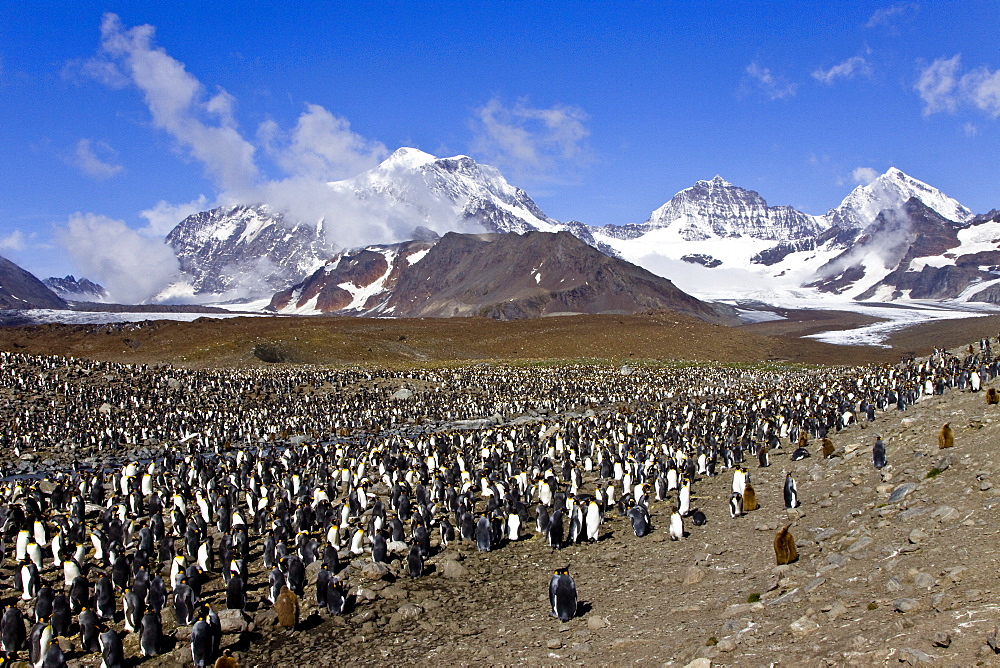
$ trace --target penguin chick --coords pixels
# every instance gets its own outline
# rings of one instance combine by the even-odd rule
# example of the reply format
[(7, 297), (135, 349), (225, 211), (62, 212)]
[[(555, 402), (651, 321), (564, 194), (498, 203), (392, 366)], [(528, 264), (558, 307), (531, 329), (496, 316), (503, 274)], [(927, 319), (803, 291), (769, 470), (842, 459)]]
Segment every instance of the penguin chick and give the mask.
[(750, 483), (746, 483), (745, 490), (743, 496), (743, 512), (749, 512), (758, 509), (759, 506), (754, 487)]
[(822, 440), (822, 451), (823, 457), (828, 459), (834, 455), (835, 448), (831, 439), (824, 437)]
[(286, 586), (282, 586), (275, 603), (275, 608), (278, 618), (279, 625), (286, 628), (294, 628), (299, 623), (299, 604), (298, 597)]
[(223, 652), (223, 656), (219, 657), (214, 664), (214, 668), (238, 668), (238, 663), (235, 657), (231, 656), (231, 650), (227, 648)]
[(776, 533), (774, 541), (774, 548), (777, 565), (783, 565), (793, 563), (798, 559), (798, 555), (794, 538), (789, 531), (791, 525), (787, 525)]
[(988, 388), (986, 395), (986, 401), (987, 405), (995, 405), (1000, 404), (1000, 392), (995, 388)]
[(954, 446), (954, 436), (952, 428), (950, 427), (950, 423), (945, 423), (941, 428), (938, 435), (938, 443), (939, 449), (949, 448)]
[(577, 592), (575, 583), (569, 573), (568, 569), (560, 569), (555, 571), (550, 581), (549, 590), (549, 596), (552, 609), (551, 615), (559, 618), (561, 622), (566, 622), (576, 616), (577, 610)]

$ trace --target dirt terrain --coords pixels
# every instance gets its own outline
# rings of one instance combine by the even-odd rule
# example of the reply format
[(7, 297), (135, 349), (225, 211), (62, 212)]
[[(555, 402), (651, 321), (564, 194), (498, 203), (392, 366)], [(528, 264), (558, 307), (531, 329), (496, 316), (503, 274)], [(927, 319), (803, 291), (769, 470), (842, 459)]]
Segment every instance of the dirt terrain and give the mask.
[[(824, 460), (817, 441), (809, 444), (810, 457), (791, 462), (789, 444), (772, 452), (771, 467), (746, 464), (762, 507), (735, 519), (727, 512), (733, 471), (698, 479), (692, 504), (709, 517), (705, 526), (685, 522), (686, 538), (672, 542), (666, 532), (673, 503), (652, 503), (653, 533), (637, 539), (627, 519), (609, 509), (598, 540), (553, 550), (527, 525), (522, 539), (487, 554), (460, 540), (441, 548), (436, 530), (423, 578), (410, 578), (398, 554), (386, 571), (371, 567), (370, 554), (344, 563), (351, 601), (343, 616), (333, 616), (315, 606), (315, 586), (306, 586), (300, 624), (293, 630), (281, 629), (265, 596), (268, 580), (255, 542), (247, 616), (222, 640), (244, 666), (457, 664), (774, 666), (927, 664), (932, 665), (1000, 665), (996, 632), (1000, 619), (1000, 543), (997, 539), (1000, 470), (993, 452), (1000, 439), (1000, 407), (986, 405), (984, 394), (955, 389), (922, 399), (905, 411), (889, 410), (830, 434), (837, 454)], [(0, 347), (34, 354), (46, 352), (131, 362), (170, 361), (202, 367), (220, 364), (283, 366), (261, 360), (307, 351), (328, 362), (348, 360), (338, 347), (412, 366), (485, 355), (517, 358), (528, 331), (536, 347), (523, 357), (628, 359), (630, 351), (648, 358), (690, 352), (690, 359), (832, 361), (835, 347), (763, 337), (739, 330), (722, 330), (662, 315), (634, 318), (549, 319), (519, 323), (467, 321), (239, 320), (107, 327), (106, 331), (54, 326), (0, 331)], [(984, 318), (906, 331), (895, 340), (914, 351), (997, 328), (997, 320)], [(577, 616), (564, 624), (551, 616), (546, 587), (554, 569), (568, 566), (582, 600)], [(167, 653), (134, 664), (154, 666), (191, 665), (185, 627), (177, 627), (164, 609)], [(789, 524), (800, 558), (789, 566), (776, 567), (772, 543), (776, 531)], [(54, 450), (37, 452), (30, 470), (65, 466), (73, 454)], [(76, 638), (62, 640), (72, 665), (99, 666), (99, 655), (80, 653)], [(796, 478), (802, 506), (786, 511), (781, 497), (786, 471)], [(841, 360), (899, 358), (899, 349), (846, 350)], [(203, 596), (216, 610), (224, 606), (225, 587), (217, 575), (205, 585)], [(872, 467), (871, 446), (878, 434), (885, 440), (889, 465), (879, 472)], [(939, 451), (936, 433), (945, 421), (955, 429), (955, 448)], [(157, 457), (163, 447), (119, 452), (121, 457)], [(127, 657), (138, 654), (136, 633), (124, 638)], [(593, 492), (596, 473), (585, 474), (581, 492)], [(5, 451), (3, 466), (9, 472), (19, 459)], [(8, 558), (0, 575), (9, 584), (14, 575)]]
[[(955, 330), (943, 327), (919, 334), (899, 348), (836, 346), (798, 337), (816, 330), (820, 321), (824, 329), (853, 326), (859, 322), (854, 314), (802, 315), (784, 323), (780, 333), (764, 324), (735, 328), (712, 325), (670, 311), (630, 316), (565, 316), (504, 322), (483, 318), (425, 319), (364, 319), (341, 317), (310, 317), (199, 319), (192, 322), (159, 321), (101, 325), (48, 325), (0, 328), (0, 350), (38, 354), (52, 354), (131, 363), (167, 363), (190, 368), (227, 368), (275, 363), (324, 364), (421, 364), (473, 360), (572, 360), (577, 359), (632, 360), (702, 360), (724, 362), (747, 362), (765, 360), (841, 364), (897, 360), (904, 354), (929, 351), (935, 345), (958, 345), (970, 337), (955, 340)], [(978, 326), (986, 318), (967, 321)]]

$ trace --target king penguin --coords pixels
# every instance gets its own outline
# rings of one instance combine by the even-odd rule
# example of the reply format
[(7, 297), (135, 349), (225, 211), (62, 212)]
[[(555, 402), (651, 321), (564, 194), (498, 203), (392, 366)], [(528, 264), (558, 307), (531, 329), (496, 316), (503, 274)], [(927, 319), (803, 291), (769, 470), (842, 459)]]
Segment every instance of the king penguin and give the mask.
[(881, 469), (886, 466), (887, 463), (885, 445), (883, 441), (880, 437), (877, 437), (873, 449), (873, 464), (876, 469)]
[(784, 484), (783, 492), (785, 508), (796, 508), (801, 504), (798, 498), (797, 487), (795, 481), (790, 472), (786, 474), (786, 478)]
[(569, 573), (568, 569), (559, 569), (554, 572), (549, 585), (549, 596), (552, 609), (552, 615), (558, 617), (561, 622), (566, 622), (576, 616), (577, 610), (577, 592), (575, 583)]

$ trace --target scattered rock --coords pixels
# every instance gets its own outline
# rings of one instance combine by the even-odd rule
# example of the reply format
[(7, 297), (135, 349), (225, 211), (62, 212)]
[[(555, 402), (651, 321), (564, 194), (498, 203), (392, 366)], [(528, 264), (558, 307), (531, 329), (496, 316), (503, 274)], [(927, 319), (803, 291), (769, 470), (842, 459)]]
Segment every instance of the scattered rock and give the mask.
[(815, 621), (806, 616), (803, 616), (790, 624), (790, 630), (795, 637), (800, 638), (805, 636), (819, 629), (820, 625)]
[(948, 648), (952, 642), (951, 635), (948, 633), (939, 631), (931, 634), (930, 638), (931, 644), (937, 647)]
[(893, 607), (897, 612), (906, 613), (916, 611), (923, 607), (919, 599), (911, 598), (899, 598), (894, 601)]
[(888, 500), (888, 503), (896, 503), (902, 500), (917, 488), (917, 484), (911, 482), (902, 484), (896, 487), (891, 494)]
[(683, 580), (683, 584), (687, 586), (697, 584), (703, 581), (705, 577), (705, 570), (703, 567), (695, 566), (691, 566), (686, 569)]
[(440, 572), (443, 577), (453, 579), (463, 579), (469, 577), (469, 572), (467, 568), (453, 559), (449, 559), (439, 563)]
[(610, 626), (608, 619), (597, 615), (588, 615), (587, 622), (587, 628), (593, 630), (600, 630)]
[(920, 663), (929, 663), (933, 661), (932, 657), (920, 650), (913, 648), (904, 648), (899, 650), (899, 661), (911, 665), (916, 665)]

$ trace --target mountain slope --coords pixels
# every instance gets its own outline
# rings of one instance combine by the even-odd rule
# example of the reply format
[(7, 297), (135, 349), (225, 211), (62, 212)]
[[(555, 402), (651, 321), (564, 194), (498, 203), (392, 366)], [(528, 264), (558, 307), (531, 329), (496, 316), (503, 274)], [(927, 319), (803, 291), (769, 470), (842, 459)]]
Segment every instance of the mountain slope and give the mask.
[[(287, 221), (282, 214), (265, 205), (241, 206), (222, 207), (188, 216), (167, 235), (166, 240), (178, 258), (186, 287), (192, 294), (250, 298), (268, 295), (287, 286), (318, 267), (336, 251), (327, 240), (322, 220), (317, 224)], [(173, 286), (173, 292), (182, 292), (184, 287)]]
[(0, 256), (0, 309), (68, 309), (67, 303), (57, 295), (35, 276), (14, 263)]
[(111, 297), (104, 287), (85, 278), (76, 279), (72, 274), (62, 278), (54, 277), (47, 278), (42, 281), (45, 285), (58, 295), (66, 299), (81, 301), (106, 301)]
[[(987, 279), (981, 270), (952, 268), (914, 284), (909, 263), (939, 257), (960, 245), (958, 231), (977, 223), (968, 209), (936, 189), (893, 168), (869, 184), (855, 188), (842, 203), (823, 216), (808, 216), (789, 207), (769, 207), (757, 192), (741, 189), (717, 177), (682, 191), (652, 213), (646, 223), (619, 227), (588, 228), (595, 241), (609, 246), (623, 258), (657, 271), (673, 270), (686, 289), (697, 294), (708, 287), (715, 296), (745, 297), (747, 289), (797, 291), (803, 287), (855, 299), (889, 299), (936, 295), (956, 297), (974, 283)], [(698, 266), (687, 271), (678, 261)], [(880, 282), (891, 274), (895, 276), (884, 285)], [(719, 289), (723, 277), (730, 282)]]
[(318, 312), (347, 312), (355, 314), (419, 317), (486, 316), (501, 319), (518, 319), (565, 313), (633, 313), (654, 309), (670, 309), (711, 322), (735, 322), (735, 312), (727, 307), (705, 303), (679, 290), (668, 280), (616, 258), (607, 257), (567, 232), (552, 233), (532, 232), (525, 234), (488, 234), (470, 235), (449, 233), (436, 242), (410, 242), (390, 247), (371, 247), (346, 254), (289, 291), (277, 294), (270, 305), (281, 312), (301, 312), (308, 306)]

